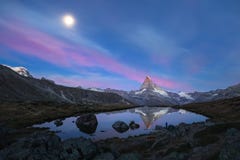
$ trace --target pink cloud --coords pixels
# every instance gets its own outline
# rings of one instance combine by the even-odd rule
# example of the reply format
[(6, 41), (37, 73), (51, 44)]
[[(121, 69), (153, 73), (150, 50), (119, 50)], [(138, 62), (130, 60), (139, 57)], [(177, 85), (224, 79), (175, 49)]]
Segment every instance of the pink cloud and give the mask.
[[(138, 82), (142, 82), (148, 73), (135, 69), (123, 64), (102, 52), (95, 49), (85, 47), (80, 44), (77, 46), (70, 43), (67, 43), (45, 33), (26, 26), (19, 22), (15, 23), (6, 23), (0, 21), (0, 44), (4, 45), (25, 55), (32, 56), (53, 64), (57, 65), (57, 66), (73, 68), (84, 66), (87, 67), (99, 67), (104, 69), (107, 71), (121, 75), (127, 78)], [(174, 89), (185, 86), (181, 84), (170, 80), (157, 77), (152, 78), (161, 86), (165, 88)], [(98, 82), (93, 81), (88, 84), (99, 86)], [(57, 79), (63, 83), (68, 79)], [(68, 80), (74, 85), (75, 81)]]

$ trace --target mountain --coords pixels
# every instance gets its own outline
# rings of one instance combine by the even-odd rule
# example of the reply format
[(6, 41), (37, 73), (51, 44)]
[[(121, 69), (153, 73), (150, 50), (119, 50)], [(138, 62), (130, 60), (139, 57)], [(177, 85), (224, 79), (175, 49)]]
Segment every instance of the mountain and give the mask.
[(153, 84), (153, 82), (149, 76), (146, 76), (145, 80), (144, 80), (143, 84), (142, 84), (140, 89), (142, 90), (145, 89), (153, 90), (158, 87), (157, 86), (154, 82)]
[(84, 89), (80, 87), (69, 87), (58, 85), (53, 81), (45, 78), (37, 79), (32, 76), (26, 68), (22, 67), (13, 67), (2, 65), (0, 65), (0, 102), (7, 101), (18, 101), (22, 102), (29, 101), (46, 101), (62, 103), (94, 104), (127, 104), (130, 102), (136, 105), (163, 106), (179, 105), (191, 103), (206, 102), (218, 100), (231, 98), (240, 96), (240, 84), (235, 85), (224, 89), (219, 89), (211, 91), (205, 92), (198, 92), (188, 93), (182, 92), (176, 93), (167, 91), (161, 88), (152, 81), (151, 77), (147, 76), (138, 90), (129, 91), (125, 91), (107, 88), (107, 89), (94, 88), (90, 88)]
[(13, 67), (5, 65), (3, 65), (9, 68), (20, 75), (27, 77), (33, 77), (25, 67)]
[(138, 105), (158, 105), (164, 106), (179, 105), (191, 103), (203, 102), (216, 101), (214, 100), (226, 99), (240, 96), (240, 84), (226, 88), (227, 89), (219, 89), (207, 92), (195, 92), (191, 93), (179, 92), (180, 93), (169, 92), (162, 89), (155, 84), (149, 76), (147, 76), (143, 82), (143, 84), (141, 85), (139, 90), (130, 91), (130, 92), (118, 90), (110, 89), (106, 89), (105, 92), (108, 92), (115, 93)]
[(165, 91), (156, 85), (149, 76), (147, 76), (144, 81), (139, 90), (131, 91), (129, 92), (117, 90), (107, 89), (104, 91), (107, 92), (115, 93), (125, 98), (135, 104), (140, 105), (152, 105), (152, 106), (156, 105), (169, 106), (178, 104), (175, 99), (173, 99), (170, 92)]
[(225, 89), (219, 89), (206, 92), (197, 92), (189, 93), (189, 95), (194, 99), (189, 102), (206, 102), (213, 101), (217, 100), (226, 99), (232, 98), (240, 96), (240, 84), (238, 84), (229, 87)]
[(39, 79), (34, 78), (30, 76), (21, 75), (20, 72), (13, 71), (12, 68), (7, 67), (0, 64), (0, 102), (39, 102), (37, 101), (44, 102), (70, 103), (85, 104), (129, 104), (129, 102), (120, 96), (114, 93), (98, 92), (81, 89), (80, 88), (68, 87), (55, 84), (54, 81), (49, 80), (45, 78)]

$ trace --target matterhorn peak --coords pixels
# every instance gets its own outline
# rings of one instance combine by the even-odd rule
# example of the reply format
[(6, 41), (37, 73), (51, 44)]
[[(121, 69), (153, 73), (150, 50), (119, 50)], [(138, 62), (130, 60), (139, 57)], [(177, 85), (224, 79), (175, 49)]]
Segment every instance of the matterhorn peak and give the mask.
[(154, 83), (150, 77), (151, 76), (146, 76), (146, 77), (142, 85), (141, 86), (140, 91), (136, 92), (136, 94), (141, 94), (146, 91), (150, 91), (150, 92), (159, 94), (166, 97), (169, 97), (168, 93), (159, 87), (158, 88), (157, 84)]
[(146, 79), (144, 80), (151, 80), (151, 77), (150, 76), (146, 76)]
[(146, 76), (145, 80), (144, 80), (143, 84), (142, 84), (140, 89), (142, 90), (143, 89), (154, 90), (154, 88), (158, 87), (156, 86), (158, 85), (154, 84), (150, 76)]

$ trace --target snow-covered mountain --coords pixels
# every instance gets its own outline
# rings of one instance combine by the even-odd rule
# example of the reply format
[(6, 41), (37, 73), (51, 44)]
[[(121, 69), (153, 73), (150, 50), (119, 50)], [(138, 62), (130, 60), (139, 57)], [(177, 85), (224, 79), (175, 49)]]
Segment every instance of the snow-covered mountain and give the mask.
[(165, 106), (178, 105), (190, 103), (204, 102), (230, 98), (236, 97), (240, 96), (240, 84), (226, 88), (227, 89), (219, 89), (207, 92), (195, 92), (191, 93), (179, 92), (180, 93), (169, 92), (164, 90), (155, 84), (149, 76), (147, 76), (144, 81), (139, 90), (132, 91), (128, 92), (119, 90), (107, 89), (106, 88), (105, 92), (109, 92), (116, 93), (134, 103), (138, 105), (160, 105)]
[(13, 67), (5, 65), (3, 65), (9, 68), (20, 75), (26, 77), (33, 77), (25, 67)]
[(139, 90), (136, 90), (128, 92), (119, 90), (107, 89), (106, 88), (105, 92), (109, 92), (116, 93), (134, 103), (138, 105), (156, 105), (169, 106), (179, 104), (171, 97), (171, 93), (164, 90), (157, 86), (152, 80), (149, 76), (147, 76), (144, 81)]

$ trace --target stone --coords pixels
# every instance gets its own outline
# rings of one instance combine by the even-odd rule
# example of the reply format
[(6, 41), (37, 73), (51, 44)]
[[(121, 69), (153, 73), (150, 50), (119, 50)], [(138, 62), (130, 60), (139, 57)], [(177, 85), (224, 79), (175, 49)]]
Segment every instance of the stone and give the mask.
[(57, 127), (64, 125), (63, 124), (62, 120), (55, 120), (54, 123)]
[(101, 154), (96, 156), (93, 160), (114, 160), (115, 159), (112, 153), (108, 152), (104, 153)]
[(135, 130), (133, 129), (137, 129), (141, 126), (133, 121), (131, 121), (129, 125), (130, 129)]
[(232, 129), (228, 129), (225, 134), (226, 136), (224, 140), (224, 144), (219, 154), (219, 160), (240, 160), (240, 131), (234, 128), (230, 128)]
[(126, 132), (129, 128), (129, 126), (124, 122), (122, 121), (119, 121), (115, 122), (112, 126), (117, 132), (121, 133)]
[(136, 153), (125, 153), (127, 154), (123, 154), (116, 160), (141, 160), (142, 159), (140, 155)]
[(6, 159), (23, 160), (23, 159), (30, 160), (43, 160), (41, 159), (48, 160), (57, 160), (55, 159), (62, 160), (73, 160), (86, 159), (86, 160), (94, 158), (98, 153), (98, 151), (97, 147), (91, 140), (82, 138), (69, 139), (62, 142), (61, 141), (59, 137), (52, 133), (48, 132), (37, 132), (27, 137), (21, 139), (0, 151), (0, 156), (2, 159)]
[(183, 153), (173, 152), (169, 154), (163, 158), (161, 159), (164, 160), (184, 160), (188, 159), (188, 157), (186, 153)]
[(156, 125), (155, 128), (155, 130), (160, 130), (165, 129), (165, 128), (159, 125)]
[(85, 115), (81, 115), (76, 121), (76, 124), (80, 131), (85, 132), (83, 133), (91, 134), (95, 132), (98, 125), (98, 122), (96, 116), (93, 114), (83, 114)]
[(28, 137), (20, 139), (16, 142), (12, 144), (4, 149), (0, 151), (0, 156), (1, 154), (3, 159), (17, 159), (15, 160), (22, 159), (41, 159), (52, 160), (58, 158), (62, 150), (62, 148), (60, 138), (53, 134), (46, 132), (38, 132), (33, 134)]
[(73, 138), (75, 139), (70, 139), (63, 141), (63, 145), (64, 153), (65, 158), (69, 159), (76, 159), (76, 160), (80, 158), (89, 159), (93, 158), (98, 152), (97, 146), (90, 140), (89, 139), (79, 138)]

